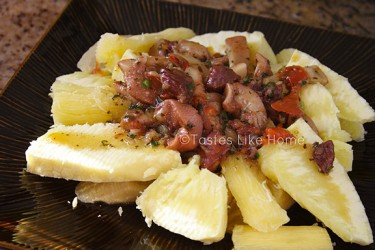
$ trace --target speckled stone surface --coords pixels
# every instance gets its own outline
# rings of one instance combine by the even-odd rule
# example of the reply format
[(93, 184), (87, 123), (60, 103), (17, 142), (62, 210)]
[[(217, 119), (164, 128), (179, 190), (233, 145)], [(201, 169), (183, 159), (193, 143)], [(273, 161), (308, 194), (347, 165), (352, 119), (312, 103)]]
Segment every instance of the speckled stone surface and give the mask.
[(67, 0), (0, 0), (0, 15), (1, 19), (0, 28), (0, 92), (4, 88), (11, 77), (16, 71), (20, 65), (25, 59), (32, 49), (43, 35), (54, 22), (69, 1)]
[[(345, 33), (375, 38), (375, 1), (369, 0), (332, 0), (242, 0), (230, 0), (226, 1), (214, 0), (166, 0), (168, 1), (214, 8), (224, 9), (249, 14), (295, 23), (313, 27), (318, 27)], [(0, 15), (1, 19), (0, 28), (0, 92), (5, 89), (6, 84), (14, 73), (43, 35), (58, 17), (70, 0), (0, 0)]]

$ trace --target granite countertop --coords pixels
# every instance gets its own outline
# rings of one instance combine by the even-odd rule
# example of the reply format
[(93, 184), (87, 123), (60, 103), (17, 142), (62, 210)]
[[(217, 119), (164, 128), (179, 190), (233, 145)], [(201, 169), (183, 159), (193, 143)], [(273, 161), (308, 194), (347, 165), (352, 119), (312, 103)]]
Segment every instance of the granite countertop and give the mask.
[[(309, 26), (322, 28), (366, 37), (375, 38), (375, 1), (367, 0), (344, 0), (340, 1), (320, 0), (232, 0), (225, 1), (211, 0), (167, 0), (167, 1), (184, 3), (207, 7), (223, 9), (275, 19)], [(43, 35), (53, 23), (63, 10), (70, 0), (1, 0), (0, 9), (1, 22), (0, 29), (0, 92), (5, 89), (6, 84), (14, 73)]]

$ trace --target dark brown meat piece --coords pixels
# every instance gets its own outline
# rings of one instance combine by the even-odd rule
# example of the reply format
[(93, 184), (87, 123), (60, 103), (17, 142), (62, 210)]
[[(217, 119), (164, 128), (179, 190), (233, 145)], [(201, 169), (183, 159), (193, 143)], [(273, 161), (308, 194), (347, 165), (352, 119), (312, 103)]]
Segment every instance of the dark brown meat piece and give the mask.
[(315, 143), (313, 146), (314, 150), (313, 151), (313, 159), (319, 167), (319, 171), (325, 174), (329, 173), (329, 172), (333, 167), (333, 162), (335, 157), (334, 146), (332, 140), (328, 140), (328, 141), (318, 144), (320, 143)]
[(160, 75), (160, 80), (162, 84), (162, 90), (161, 97), (164, 99), (176, 99), (182, 103), (189, 103), (193, 96), (195, 86), (192, 78), (184, 72), (180, 70), (176, 69), (162, 69)]
[(228, 127), (236, 131), (238, 144), (242, 145), (251, 144), (251, 146), (260, 146), (255, 143), (257, 143), (256, 139), (260, 136), (262, 135), (262, 134), (261, 130), (255, 127), (241, 121), (237, 119), (233, 119), (235, 120), (230, 120), (228, 123)]
[(207, 91), (218, 92), (222, 92), (224, 89), (226, 84), (228, 83), (232, 83), (237, 82), (241, 80), (241, 77), (238, 75), (231, 69), (223, 65), (215, 65), (210, 68), (207, 82), (206, 87)]
[(201, 167), (209, 170), (213, 172), (215, 172), (222, 159), (225, 157), (230, 147), (229, 143), (227, 142), (226, 138), (217, 131), (213, 131), (202, 141), (204, 142), (200, 144)]
[(251, 159), (255, 159), (256, 157), (257, 148), (261, 145), (259, 145), (260, 141), (259, 138), (262, 134), (261, 130), (255, 127), (240, 121), (241, 120), (235, 119), (228, 122), (228, 128), (234, 131), (235, 131), (236, 137), (236, 141), (234, 141), (234, 145), (239, 149), (239, 152), (245, 155), (249, 158)]

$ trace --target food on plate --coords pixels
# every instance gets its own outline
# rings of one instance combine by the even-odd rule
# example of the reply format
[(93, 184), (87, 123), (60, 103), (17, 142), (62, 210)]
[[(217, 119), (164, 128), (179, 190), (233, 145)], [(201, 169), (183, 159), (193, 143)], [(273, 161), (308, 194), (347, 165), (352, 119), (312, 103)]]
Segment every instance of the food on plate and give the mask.
[(271, 181), (270, 179), (266, 178), (266, 182), (267, 186), (271, 193), (273, 197), (282, 209), (287, 210), (292, 206), (295, 202), (291, 196), (280, 187), (281, 186)]
[(127, 181), (123, 182), (107, 182), (103, 183), (87, 182), (81, 182), (77, 185), (75, 189), (75, 193), (81, 202), (89, 203), (102, 202), (109, 204), (128, 203), (135, 202), (136, 199), (145, 188), (150, 185), (151, 181)]
[(236, 225), (233, 231), (232, 239), (233, 241), (235, 250), (258, 249), (265, 249), (282, 250), (286, 249), (293, 250), (309, 249), (324, 250), (329, 250), (333, 248), (329, 235), (326, 229), (318, 226), (282, 226), (277, 230), (270, 233), (259, 232), (246, 225)]
[(241, 212), (237, 205), (236, 201), (231, 193), (232, 192), (228, 192), (228, 218), (226, 232), (230, 234), (232, 234), (235, 225), (244, 224), (243, 219), (243, 217)]
[(343, 129), (349, 133), (354, 141), (363, 141), (365, 138), (365, 134), (366, 132), (364, 128), (363, 123), (359, 122), (346, 120), (344, 119), (340, 119), (340, 124), (342, 128)]
[[(276, 145), (268, 145), (260, 150), (260, 164), (264, 174), (277, 183), (287, 192), (303, 207), (308, 210), (341, 238), (345, 241), (350, 242), (355, 242), (364, 245), (370, 244), (373, 240), (372, 231), (370, 226), (363, 206), (353, 184), (345, 171), (349, 171), (340, 164), (340, 160), (336, 158), (333, 164), (333, 169), (328, 174), (327, 178), (315, 178), (314, 175), (321, 177), (317, 171), (316, 167), (310, 159), (311, 154), (305, 152), (313, 149), (312, 143), (321, 143), (322, 141), (306, 122), (300, 119), (287, 129), (297, 137), (303, 137), (306, 144), (293, 146), (280, 144)], [(274, 158), (272, 159), (267, 155), (267, 150), (272, 150)], [(263, 158), (261, 151), (266, 151)], [(341, 145), (345, 151), (348, 147)], [(292, 190), (288, 191), (289, 187), (296, 190)], [(288, 164), (287, 168), (282, 164)]]
[(74, 73), (58, 77), (52, 85), (50, 95), (53, 100), (51, 111), (55, 124), (73, 125), (76, 124), (92, 124), (110, 121), (115, 122), (119, 122), (124, 112), (128, 109), (130, 102), (116, 94), (117, 93), (113, 87), (113, 80), (108, 76), (104, 76), (86, 73), (87, 72), (74, 72)]
[(372, 231), (362, 203), (347, 173), (352, 170), (353, 152), (350, 140), (362, 141), (365, 136), (364, 123), (375, 121), (375, 111), (350, 84), (347, 79), (323, 65), (316, 59), (296, 49), (286, 49), (275, 55), (264, 34), (258, 31), (250, 32), (224, 31), (199, 35), (186, 28), (171, 28), (160, 32), (132, 36), (106, 33), (82, 56), (77, 66), (82, 71), (58, 77), (51, 87), (53, 125), (47, 132), (32, 143), (26, 152), (27, 171), (44, 176), (80, 181), (76, 188), (78, 200), (87, 203), (104, 202), (109, 204), (135, 202), (150, 227), (152, 222), (170, 231), (207, 244), (222, 240), (226, 232), (231, 233), (235, 248), (259, 247), (266, 248), (286, 243), (289, 250), (311, 247), (318, 249), (333, 249), (327, 230), (314, 226), (286, 226), (289, 220), (286, 210), (296, 203), (309, 211), (344, 241), (366, 245), (373, 242)]
[[(306, 143), (313, 145), (315, 142), (322, 143), (323, 141), (309, 125), (302, 119), (298, 119), (291, 125), (287, 128), (295, 137), (300, 138)], [(335, 156), (347, 172), (352, 171), (353, 156), (353, 152), (352, 147), (350, 144), (337, 140), (332, 140), (334, 146)]]
[(137, 207), (141, 210), (149, 226), (153, 222), (175, 233), (181, 234), (190, 239), (201, 241), (206, 244), (219, 241), (224, 238), (227, 225), (227, 202), (228, 196), (225, 178), (217, 175), (206, 169), (200, 170), (199, 165), (199, 156), (195, 156), (188, 165), (168, 171), (155, 180), (136, 200)]
[(195, 36), (190, 39), (192, 41), (197, 42), (208, 48), (211, 54), (217, 53), (226, 54), (225, 39), (232, 37), (238, 36), (242, 36), (246, 38), (247, 45), (249, 49), (249, 61), (252, 68), (256, 63), (256, 53), (259, 53), (269, 60), (271, 65), (277, 65), (277, 61), (276, 56), (267, 41), (263, 33), (258, 31), (251, 32), (225, 31), (221, 31), (217, 33), (209, 33)]
[(139, 35), (131, 36), (123, 36), (116, 34), (109, 33), (103, 34), (97, 44), (96, 51), (95, 50), (96, 56), (95, 56), (97, 64), (96, 66), (102, 71), (112, 72), (115, 67), (122, 56), (127, 49), (131, 49), (135, 51), (142, 52), (148, 52), (151, 47), (160, 39), (164, 39), (172, 41), (192, 38), (196, 34), (190, 29), (184, 28), (180, 28), (174, 28), (166, 29), (160, 32), (156, 33), (148, 33)]
[(346, 142), (351, 140), (349, 133), (342, 129), (337, 115), (339, 112), (333, 100), (332, 96), (329, 92), (324, 86), (319, 83), (314, 84), (310, 84), (301, 89), (300, 94), (300, 98), (302, 105), (302, 109), (305, 114), (313, 121), (319, 133), (319, 136), (324, 140), (335, 139), (340, 140)]
[(337, 159), (347, 172), (348, 172), (352, 171), (353, 155), (352, 145), (349, 144), (338, 140), (332, 140), (335, 150), (335, 156)]
[(344, 169), (338, 161), (335, 161), (332, 168), (327, 175), (321, 173), (314, 162), (311, 158), (313, 146), (309, 145), (304, 146), (300, 145), (280, 144), (269, 144), (262, 147), (259, 151), (260, 156), (259, 161), (263, 173), (274, 182), (279, 184), (296, 202), (309, 211), (346, 242), (354, 242), (364, 245), (370, 244), (373, 240), (372, 231), (363, 206), (353, 184)]
[[(283, 57), (283, 53), (287, 55), (286, 57), (290, 56), (289, 60), (286, 66), (295, 65), (306, 66), (317, 65), (326, 76), (328, 81), (325, 86), (332, 96), (336, 105), (339, 110), (338, 117), (345, 120), (358, 122), (362, 123), (374, 121), (375, 117), (375, 114), (373, 109), (364, 98), (360, 96), (356, 90), (352, 87), (347, 78), (340, 75), (321, 63), (316, 59), (311, 56), (296, 49), (287, 49), (280, 52), (277, 57)], [(352, 105), (348, 105), (349, 102)]]
[(256, 162), (251, 161), (245, 158), (241, 155), (230, 155), (221, 164), (223, 169), (222, 172), (224, 177), (227, 182), (230, 191), (234, 197), (243, 217), (243, 221), (255, 229), (262, 232), (268, 232), (273, 231), (289, 221), (286, 211), (279, 206), (268, 187), (266, 178), (260, 170)]
[(129, 137), (127, 133), (116, 123), (98, 123), (93, 125), (88, 124), (67, 126), (63, 125), (56, 125), (45, 134), (32, 143), (26, 152), (27, 168), (28, 172), (43, 176), (61, 178), (80, 181), (103, 182), (144, 181), (153, 180), (162, 173), (181, 164), (181, 158), (179, 153), (175, 151), (166, 149), (161, 145), (155, 148), (151, 144), (147, 145), (142, 141), (135, 140)]

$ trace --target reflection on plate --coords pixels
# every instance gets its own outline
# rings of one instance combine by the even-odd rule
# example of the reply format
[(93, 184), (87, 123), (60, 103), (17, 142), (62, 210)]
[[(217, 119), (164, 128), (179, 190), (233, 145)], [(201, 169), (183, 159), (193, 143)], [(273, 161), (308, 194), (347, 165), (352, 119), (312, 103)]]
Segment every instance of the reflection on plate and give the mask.
[[(76, 182), (39, 177), (23, 172), (26, 163), (24, 153), (30, 141), (43, 134), (52, 123), (50, 112), (51, 100), (48, 96), (50, 86), (56, 77), (76, 70), (76, 63), (84, 52), (106, 32), (125, 34), (138, 34), (144, 32), (154, 32), (170, 27), (184, 26), (191, 28), (198, 34), (228, 30), (250, 31), (259, 30), (265, 34), (275, 52), (288, 47), (297, 48), (310, 54), (339, 73), (349, 78), (350, 82), (371, 105), (375, 107), (375, 78), (372, 71), (375, 64), (375, 44), (374, 40), (314, 29), (236, 13), (170, 3), (151, 1), (127, 1), (111, 0), (105, 1), (77, 0), (72, 2), (23, 67), (0, 99), (0, 247), (19, 249), (24, 245), (41, 248), (50, 247), (84, 248), (159, 249), (232, 249), (232, 244), (229, 235), (221, 242), (208, 246), (187, 239), (154, 225), (150, 229), (146, 226), (140, 212), (136, 210), (133, 204), (121, 205), (124, 211), (121, 217), (118, 213), (118, 206), (94, 205), (79, 204), (74, 211), (70, 203), (73, 199)], [(354, 144), (354, 170), (350, 175), (364, 204), (373, 230), (375, 230), (375, 203), (372, 197), (375, 190), (375, 124), (365, 126), (368, 133), (364, 142)], [(314, 217), (295, 204), (288, 212), (294, 225), (310, 225), (316, 222)], [(330, 234), (338, 249), (353, 249), (353, 245), (344, 243), (333, 234)], [(373, 244), (362, 249), (375, 249)]]

